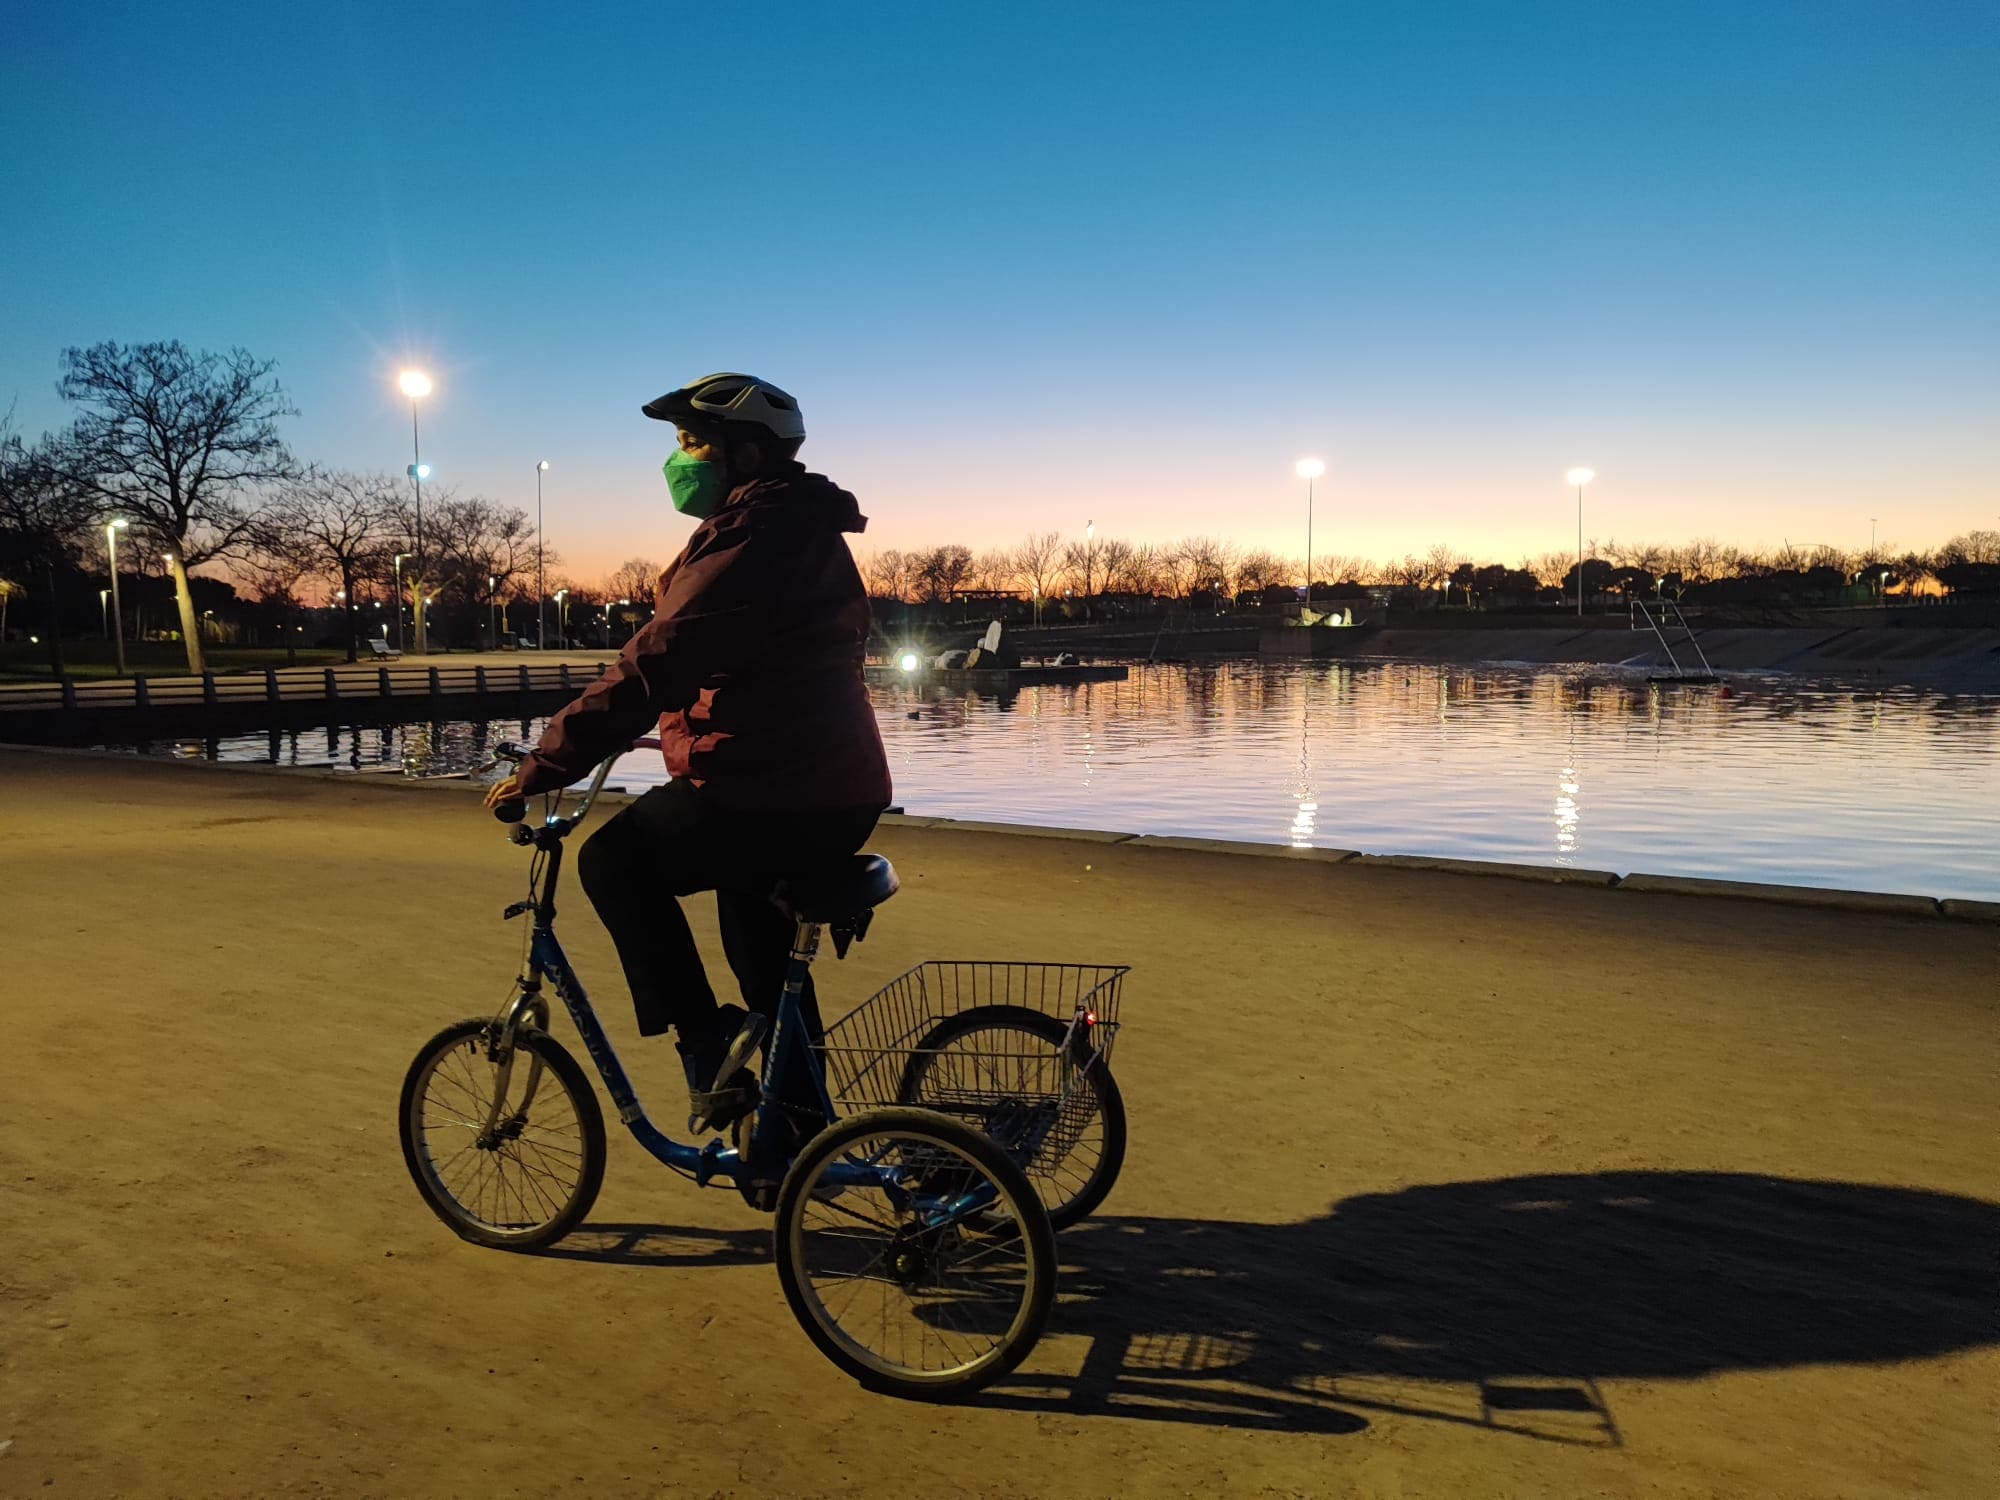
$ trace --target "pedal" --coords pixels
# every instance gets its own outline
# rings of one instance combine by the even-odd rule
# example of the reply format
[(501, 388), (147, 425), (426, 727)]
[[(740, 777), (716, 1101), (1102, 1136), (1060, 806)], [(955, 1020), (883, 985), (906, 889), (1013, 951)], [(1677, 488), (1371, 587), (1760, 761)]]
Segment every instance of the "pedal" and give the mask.
[(746, 1066), (750, 1057), (761, 1043), (769, 1024), (768, 1018), (760, 1013), (752, 1012), (746, 1016), (714, 1076), (712, 1087), (720, 1085)]
[(689, 1117), (689, 1131), (694, 1134), (727, 1130), (738, 1121), (754, 1111), (757, 1100), (756, 1091), (746, 1088), (731, 1088), (708, 1091), (691, 1095), (692, 1112)]

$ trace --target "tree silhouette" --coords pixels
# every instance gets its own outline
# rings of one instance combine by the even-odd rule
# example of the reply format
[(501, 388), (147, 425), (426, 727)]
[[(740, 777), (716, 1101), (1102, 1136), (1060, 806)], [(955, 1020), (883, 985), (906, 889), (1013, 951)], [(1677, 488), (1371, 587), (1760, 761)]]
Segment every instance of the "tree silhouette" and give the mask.
[(111, 342), (64, 350), (59, 393), (83, 408), (64, 446), (71, 480), (94, 496), (103, 512), (125, 515), (169, 556), (190, 672), (203, 671), (203, 654), (188, 572), (206, 561), (243, 556), (254, 542), (262, 508), (255, 489), (292, 477), (298, 468), (278, 433), (279, 419), (297, 413), (271, 373), (276, 365), (235, 348), (222, 355), (191, 352), (177, 340), (127, 346)]

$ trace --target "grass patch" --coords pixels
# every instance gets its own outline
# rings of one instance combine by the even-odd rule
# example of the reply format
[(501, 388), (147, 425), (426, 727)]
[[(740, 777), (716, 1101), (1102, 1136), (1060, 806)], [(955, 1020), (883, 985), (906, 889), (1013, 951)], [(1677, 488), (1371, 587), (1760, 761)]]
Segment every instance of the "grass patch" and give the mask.
[[(269, 667), (336, 665), (346, 661), (345, 651), (337, 648), (301, 648), (291, 655), (282, 647), (242, 647), (219, 645), (205, 648), (207, 667), (218, 676), (260, 672)], [(78, 681), (109, 679), (118, 677), (111, 643), (101, 640), (64, 641), (64, 665), (69, 676)], [(187, 672), (185, 650), (178, 642), (146, 642), (126, 644), (127, 674), (138, 672), (153, 676), (186, 676)], [(52, 675), (45, 646), (11, 641), (0, 647), (0, 681), (48, 681)]]

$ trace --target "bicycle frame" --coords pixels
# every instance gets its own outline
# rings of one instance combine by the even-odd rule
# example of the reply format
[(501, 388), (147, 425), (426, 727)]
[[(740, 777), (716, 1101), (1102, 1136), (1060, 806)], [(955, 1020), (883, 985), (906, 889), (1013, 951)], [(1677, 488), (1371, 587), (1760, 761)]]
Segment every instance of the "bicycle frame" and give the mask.
[[(786, 1106), (779, 1104), (777, 1082), (793, 1068), (806, 1068), (827, 1120), (835, 1116), (823, 1073), (803, 1036), (799, 997), (819, 947), (822, 924), (801, 920), (797, 928), (750, 1134), (750, 1158), (717, 1138), (700, 1147), (674, 1140), (650, 1119), (554, 930), (554, 894), (562, 865), (564, 839), (588, 814), (607, 779), (615, 757), (601, 764), (578, 811), (566, 817), (551, 812), (534, 832), (516, 840), (539, 848), (547, 858), (539, 890), (507, 909), (506, 916), (534, 913), (528, 965), (514, 996), (496, 1019), (495, 1060), (502, 1072), (487, 1130), (497, 1128), (500, 1102), (506, 1097), (517, 1029), (525, 1020), (546, 1029), (550, 1011), (542, 987), (545, 979), (553, 984), (627, 1130), (650, 1155), (707, 1186), (717, 1178), (736, 1183), (764, 1167), (759, 1150)], [(880, 1186), (893, 1195), (901, 1191), (898, 1169), (851, 1161), (829, 1163), (821, 1180), (834, 1187)], [(939, 1226), (977, 1212), (992, 1202), (990, 1187), (935, 1205), (925, 1217)], [(532, 1073), (519, 1108), (525, 1112), (540, 1079)]]

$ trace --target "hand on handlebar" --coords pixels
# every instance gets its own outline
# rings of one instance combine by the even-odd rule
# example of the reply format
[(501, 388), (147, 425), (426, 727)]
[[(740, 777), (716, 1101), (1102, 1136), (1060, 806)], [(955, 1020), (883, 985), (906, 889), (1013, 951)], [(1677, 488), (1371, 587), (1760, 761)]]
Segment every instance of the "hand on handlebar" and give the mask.
[(485, 798), (485, 806), (490, 810), (498, 810), (503, 803), (523, 801), (526, 795), (521, 787), (519, 774), (511, 774), (490, 787)]

